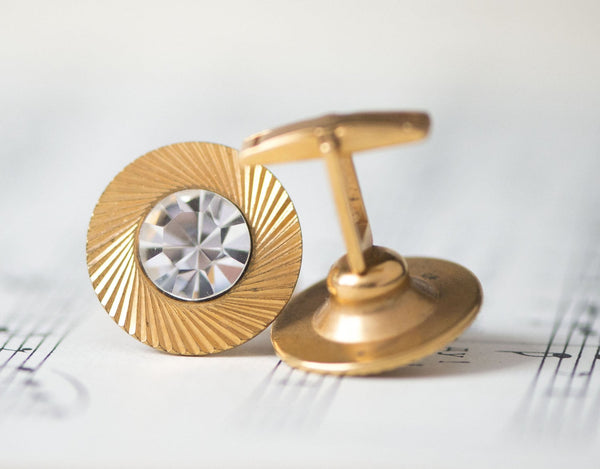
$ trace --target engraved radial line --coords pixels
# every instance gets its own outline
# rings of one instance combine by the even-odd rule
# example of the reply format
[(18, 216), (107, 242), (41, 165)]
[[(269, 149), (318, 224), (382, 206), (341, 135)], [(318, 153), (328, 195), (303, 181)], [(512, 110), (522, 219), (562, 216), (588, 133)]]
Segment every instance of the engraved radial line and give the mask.
[(143, 279), (140, 275), (139, 280), (140, 294), (138, 298), (140, 303), (140, 311), (142, 312), (140, 324), (143, 328), (145, 335), (144, 342), (152, 346), (155, 340), (153, 326), (153, 320), (150, 301), (146, 286)]
[(195, 344), (192, 346), (190, 341), (192, 341), (190, 333), (187, 327), (182, 322), (174, 306), (165, 301), (165, 315), (171, 325), (170, 331), (177, 353), (186, 355), (197, 354), (199, 351), (192, 351), (193, 348), (195, 350), (199, 347)]
[(229, 180), (224, 167), (223, 166), (222, 158), (219, 154), (215, 147), (210, 147), (209, 150), (211, 157), (210, 161), (214, 166), (215, 176), (217, 180), (218, 187), (224, 188), (226, 192), (230, 192), (229, 187)]
[(185, 315), (181, 315), (175, 308), (169, 306), (169, 310), (170, 310), (173, 321), (181, 339), (184, 348), (182, 353), (198, 355), (201, 351), (192, 334), (191, 327), (190, 329), (189, 324), (185, 319)]
[(164, 350), (169, 351), (173, 351), (173, 346), (165, 318), (163, 314), (162, 302), (158, 297), (154, 296), (151, 299), (153, 306), (153, 310), (157, 323), (157, 330), (159, 342), (163, 346)]
[(208, 315), (208, 311), (204, 310), (205, 311), (196, 311), (196, 318), (201, 319), (204, 324), (205, 333), (205, 337), (210, 341), (213, 351), (222, 349), (227, 348), (228, 344), (220, 334), (218, 333), (219, 329), (215, 327), (214, 323)]
[[(136, 222), (129, 220), (124, 221), (120, 220), (114, 221), (114, 213), (112, 217), (94, 216), (94, 220), (99, 231), (95, 236), (91, 236), (88, 240), (88, 247), (91, 259), (90, 263), (94, 261), (94, 257), (98, 258), (102, 256), (102, 253), (97, 252), (106, 249), (110, 249), (110, 244), (120, 244), (124, 241), (115, 242), (114, 237), (119, 236), (125, 231), (125, 237), (130, 236), (135, 230), (136, 226)], [(113, 226), (117, 223), (123, 227), (109, 232), (107, 227)]]
[(242, 199), (242, 193), (240, 181), (240, 165), (235, 154), (232, 158), (228, 151), (221, 147), (219, 147), (219, 152), (221, 156), (221, 161), (223, 162), (223, 166), (225, 166), (225, 174), (234, 175), (234, 177), (227, 178), (231, 193), (235, 195), (236, 202)]
[(261, 248), (266, 251), (279, 247), (287, 243), (293, 243), (297, 245), (301, 246), (301, 242), (297, 239), (299, 235), (299, 232), (295, 233), (286, 233), (283, 226), (274, 232), (268, 231), (265, 235), (265, 240), (263, 244), (261, 244)]
[[(105, 275), (101, 278), (95, 286), (95, 290), (98, 295), (103, 297), (103, 301), (106, 297), (106, 292), (104, 292), (105, 286), (111, 281), (113, 277), (115, 272), (125, 260), (127, 257), (131, 248), (131, 244), (128, 242), (122, 252), (114, 259), (112, 263), (108, 264), (108, 268)], [(110, 285), (108, 288), (110, 289)]]
[(136, 290), (137, 294), (134, 296), (135, 300), (135, 307), (139, 317), (135, 331), (135, 336), (144, 343), (148, 343), (148, 324), (146, 304), (145, 297), (146, 299), (146, 293), (143, 285), (143, 281), (136, 271)]
[(130, 278), (130, 283), (128, 287), (129, 294), (126, 308), (127, 314), (127, 318), (124, 326), (126, 331), (132, 336), (136, 331), (139, 318), (139, 311), (137, 307), (138, 286), (137, 283), (137, 272), (134, 268), (132, 275)]
[[(157, 189), (161, 192), (172, 190), (174, 183), (178, 185), (185, 183), (180, 175), (174, 176), (170, 168), (159, 164), (156, 164), (151, 167), (145, 168), (142, 170), (137, 178), (142, 177), (153, 182), (152, 186), (146, 187), (142, 189), (138, 189), (136, 193), (145, 195), (158, 192)], [(133, 185), (133, 181), (129, 184)]]
[[(141, 170), (136, 172), (136, 176), (120, 178), (115, 184), (116, 185), (114, 193), (107, 195), (107, 202), (118, 204), (120, 199), (135, 202), (139, 196), (147, 196), (155, 193), (157, 187), (163, 187), (169, 190), (172, 189), (173, 181), (173, 175), (168, 172), (165, 168), (154, 165), (152, 166), (149, 165)], [(138, 184), (140, 177), (147, 181), (151, 181), (152, 185), (142, 186)], [(170, 186), (167, 185), (170, 181)]]
[[(96, 213), (95, 217), (99, 225), (104, 225), (108, 224), (113, 225), (120, 225), (129, 229), (136, 226), (140, 211), (145, 209), (148, 205), (147, 203), (138, 203), (134, 204), (128, 204), (129, 208), (128, 209), (122, 208), (120, 209), (118, 218), (115, 214), (115, 209), (105, 211), (102, 213)], [(106, 239), (115, 235), (114, 231), (109, 233), (100, 233), (101, 236)]]
[(261, 193), (260, 189), (263, 183), (264, 177), (264, 171), (262, 171), (262, 168), (258, 166), (254, 168), (254, 177), (253, 181), (251, 198), (254, 210), (253, 208), (251, 219), (251, 223), (254, 227), (257, 222), (257, 212), (261, 205), (260, 202), (260, 197)]
[(223, 325), (219, 319), (219, 314), (210, 310), (206, 310), (204, 315), (208, 323), (210, 323), (220, 334), (223, 339), (228, 339), (235, 343), (239, 343), (239, 338), (233, 334)]
[(235, 188), (235, 183), (230, 176), (232, 174), (228, 166), (228, 162), (233, 164), (233, 160), (231, 154), (224, 150), (219, 148), (213, 148), (214, 162), (219, 180), (220, 185), (230, 197), (236, 197)]
[[(263, 292), (271, 294), (275, 292), (277, 288), (273, 287), (269, 288), (262, 285), (263, 283), (268, 282), (272, 275), (269, 271), (270, 270), (266, 270), (262, 272), (257, 274), (258, 279), (247, 285), (252, 288), (252, 287), (265, 290)], [(284, 275), (280, 276), (287, 281), (292, 282), (293, 276)]]
[[(140, 210), (143, 210), (147, 206), (140, 206), (134, 209), (130, 209), (122, 207), (117, 216), (114, 209), (105, 213), (96, 213), (95, 216), (99, 230), (107, 230), (107, 227), (111, 227), (116, 226), (125, 227), (128, 229), (133, 228), (134, 232), (138, 221)], [(120, 233), (102, 231), (98, 233), (103, 239), (104, 242), (111, 242), (112, 238)]]
[[(236, 345), (240, 344), (242, 341), (246, 340), (252, 335), (252, 330), (247, 328), (243, 326), (237, 321), (228, 323), (228, 329), (226, 329), (229, 334), (228, 339), (229, 339), (228, 343), (230, 344)], [(232, 330), (236, 332), (236, 334), (232, 333)]]
[(198, 158), (196, 153), (191, 151), (184, 145), (177, 145), (173, 149), (173, 153), (177, 153), (177, 165), (182, 168), (185, 168), (186, 175), (188, 184), (193, 181), (206, 179), (206, 177), (211, 177), (207, 173), (205, 177), (197, 177), (203, 174), (199, 167), (203, 164), (200, 158)]
[[(232, 311), (228, 312), (229, 308), (222, 306), (219, 310), (219, 315), (222, 321), (223, 317), (228, 317), (234, 319), (234, 321), (228, 321), (227, 326), (242, 333), (246, 335), (252, 331), (243, 325), (244, 324), (251, 326), (257, 326), (252, 322), (248, 322), (246, 318)], [(256, 329), (256, 327), (253, 328)]]
[(188, 185), (197, 184), (196, 181), (211, 180), (212, 176), (206, 169), (201, 158), (199, 158), (186, 147), (184, 146), (177, 146), (178, 158), (178, 163), (181, 167), (186, 168), (186, 170)]
[[(290, 225), (287, 220), (283, 218), (279, 218), (274, 222), (264, 227), (260, 234), (262, 240), (264, 240), (261, 245), (264, 250), (269, 250), (276, 246), (280, 245), (282, 239), (290, 240), (294, 238), (295, 233), (289, 233)], [(293, 222), (298, 223), (298, 219), (294, 219)]]
[(123, 243), (123, 248), (118, 251), (114, 257), (112, 257), (111, 262), (106, 261), (100, 266), (103, 270), (100, 275), (96, 275), (96, 280), (94, 281), (96, 292), (106, 297), (104, 290), (109, 288), (116, 271), (127, 261), (127, 258), (131, 244), (129, 243)]
[(247, 171), (247, 175), (246, 184), (247, 184), (246, 191), (247, 193), (245, 198), (246, 208), (245, 213), (246, 213), (251, 226), (254, 226), (253, 219), (255, 208), (255, 204), (253, 198), (253, 188), (254, 184), (255, 174), (254, 168), (246, 167)]
[(286, 213), (284, 218), (281, 219), (280, 224), (280, 229), (278, 233), (272, 234), (275, 238), (272, 244), (276, 244), (284, 237), (293, 237), (297, 238), (297, 242), (302, 245), (301, 233), (299, 228), (299, 224), (298, 219), (294, 211), (289, 212), (291, 213)]
[[(184, 174), (183, 174), (177, 164), (173, 169), (173, 163), (178, 159), (176, 155), (165, 150), (160, 150), (160, 154), (154, 155), (143, 165), (138, 165), (137, 169), (136, 174), (132, 174), (131, 177), (134, 178), (141, 176), (146, 176), (150, 181), (168, 185), (170, 182), (170, 188), (174, 187), (172, 183), (179, 184), (186, 179)], [(147, 186), (140, 186), (140, 184), (136, 184), (132, 181), (128, 182), (126, 187), (137, 188), (139, 192), (148, 190), (153, 191), (153, 185)], [(141, 171), (138, 176), (137, 171)]]
[(146, 308), (146, 316), (147, 328), (149, 333), (148, 338), (150, 344), (154, 347), (163, 348), (159, 342), (159, 338), (157, 328), (157, 321), (155, 308), (156, 308), (153, 301), (154, 295), (150, 295), (148, 292), (148, 287), (144, 284), (144, 295), (141, 296), (146, 298), (145, 304)]
[(232, 340), (235, 342), (238, 338), (234, 335), (223, 325), (219, 319), (219, 313), (221, 312), (214, 311), (214, 308), (208, 308), (202, 312), (204, 318), (206, 322), (210, 327), (216, 337), (223, 341), (223, 343), (228, 344)]
[[(179, 163), (179, 159), (174, 154), (167, 159), (168, 163), (163, 165), (158, 170), (158, 164), (154, 171), (162, 178), (164, 178), (165, 188), (161, 193), (163, 193), (170, 189), (171, 190), (175, 187), (185, 187), (189, 186), (190, 180), (189, 174), (181, 170)], [(156, 189), (154, 189), (153, 193), (157, 193)]]
[(263, 179), (259, 196), (263, 203), (258, 207), (255, 223), (255, 228), (258, 233), (262, 227), (266, 216), (265, 213), (270, 202), (271, 197), (270, 196), (274, 179), (269, 172), (263, 172)]
[(166, 344), (165, 339), (161, 331), (164, 330), (164, 325), (161, 320), (160, 316), (158, 299), (152, 294), (148, 299), (148, 304), (149, 312), (148, 317), (150, 321), (150, 329), (153, 342), (152, 346), (168, 351), (170, 347), (170, 344)]
[[(120, 204), (109, 204), (102, 210), (97, 210), (93, 216), (98, 219), (97, 223), (101, 225), (98, 228), (107, 229), (103, 223), (109, 222), (110, 226), (120, 230), (124, 228), (128, 229), (132, 226), (135, 225), (139, 216), (139, 211), (148, 205), (135, 201), (131, 203), (121, 198)], [(111, 229), (111, 232), (101, 231), (98, 235), (108, 238), (114, 237), (115, 233)]]
[(247, 165), (243, 169), (243, 181), (242, 179), (243, 187), (243, 201), (244, 205), (242, 209), (249, 217), (249, 213), (250, 207), (249, 200), (250, 188), (249, 190), (251, 177), (250, 174), (250, 169)]
[[(273, 289), (263, 284), (268, 284), (269, 279), (271, 279), (273, 275), (272, 270), (274, 269), (267, 266), (256, 271), (255, 276), (252, 281), (247, 283), (247, 286), (253, 288), (258, 289), (262, 289), (266, 291), (270, 291)], [(281, 277), (286, 277), (284, 273)], [(280, 266), (285, 264), (277, 264)]]
[[(130, 203), (121, 198), (119, 202), (111, 203), (107, 203), (103, 209), (99, 209), (94, 212), (94, 218), (99, 220), (96, 222), (101, 231), (94, 234), (97, 236), (104, 236), (109, 239), (117, 236), (113, 230), (119, 230), (128, 229), (137, 222), (137, 217), (140, 214), (135, 212), (144, 206), (139, 202), (134, 201)], [(100, 219), (110, 224), (107, 227)], [(114, 228), (109, 233), (108, 228)]]
[(214, 151), (216, 157), (215, 161), (218, 161), (220, 172), (219, 171), (221, 181), (228, 194), (235, 194), (234, 188), (235, 184), (233, 184), (229, 174), (235, 174), (235, 171), (231, 171), (231, 165), (234, 163), (230, 156), (229, 158), (222, 148), (215, 148)]
[(206, 151), (208, 154), (208, 158), (204, 162), (205, 167), (211, 176), (213, 184), (217, 187), (223, 187), (220, 178), (221, 174), (221, 170), (219, 166), (218, 167), (217, 157), (212, 146), (207, 147)]
[(201, 346), (203, 352), (211, 353), (216, 349), (207, 334), (207, 330), (210, 334), (212, 332), (203, 319), (199, 315), (197, 311), (189, 311), (189, 315), (183, 317), (190, 325), (191, 330), (193, 327), (194, 335)]
[(262, 219), (260, 223), (256, 228), (257, 235), (265, 230), (273, 229), (278, 226), (278, 220), (276, 215), (284, 201), (281, 197), (281, 187), (273, 187), (269, 194), (267, 201), (265, 203), (266, 208)]
[[(108, 232), (102, 231), (94, 235), (90, 234), (88, 238), (88, 247), (92, 250), (104, 249), (97, 257), (103, 257), (109, 253), (112, 245), (117, 245), (123, 241), (134, 229), (134, 226), (126, 226), (124, 227), (119, 227), (119, 229), (111, 230)], [(101, 243), (93, 243), (97, 239), (103, 240)], [(96, 262), (98, 258), (92, 258), (90, 262)], [(97, 210), (94, 210), (94, 220), (95, 222)], [(117, 236), (119, 238), (112, 239)]]
[(109, 315), (114, 318), (119, 325), (118, 318), (115, 316), (120, 309), (119, 307), (123, 291), (128, 278), (132, 261), (132, 256), (128, 255), (124, 260), (119, 269), (115, 274), (106, 293), (106, 297), (108, 298), (106, 307), (107, 307)]
[(257, 206), (257, 187), (259, 183), (260, 176), (259, 171), (256, 167), (250, 169), (249, 190), (249, 199), (248, 197), (249, 208), (248, 215), (250, 224), (255, 227), (255, 221)]
[(269, 211), (269, 216), (265, 224), (265, 235), (276, 228), (280, 227), (283, 221), (282, 215), (288, 210), (293, 209), (293, 206), (285, 194), (283, 190), (280, 186), (276, 195), (270, 204)]
[(240, 315), (241, 308), (239, 306), (235, 308), (233, 307), (224, 307), (220, 310), (221, 314), (249, 325), (252, 326), (263, 326), (265, 323), (264, 318), (271, 317), (271, 315), (267, 314), (258, 316), (263, 319), (258, 319), (252, 316), (250, 312), (245, 311), (243, 315)]
[(215, 168), (213, 160), (214, 160), (212, 149), (212, 147), (208, 147), (205, 151), (211, 157), (200, 159), (194, 156), (191, 149), (184, 149), (183, 152), (187, 157), (191, 168), (194, 173), (194, 178), (200, 180), (208, 180), (211, 187), (219, 187), (218, 180), (218, 168)]
[[(290, 233), (290, 231), (294, 225), (298, 226), (298, 221), (295, 216), (288, 220), (282, 220), (280, 225), (278, 225), (278, 230), (274, 232), (270, 231), (266, 234), (270, 235), (265, 242), (261, 245), (263, 249), (270, 250), (281, 245), (286, 242), (289, 242), (293, 239), (300, 236), (299, 230), (297, 229)], [(301, 241), (299, 238), (298, 243), (301, 247)]]
[[(254, 307), (255, 311), (254, 310), (253, 314), (258, 315), (262, 314), (257, 311), (257, 308), (262, 307), (266, 310), (269, 306), (275, 308), (281, 305), (281, 299), (270, 299), (266, 301), (263, 301), (260, 299), (253, 300), (245, 301), (247, 307)], [(265, 317), (266, 315), (268, 313), (265, 313)]]
[(176, 181), (180, 184), (189, 183), (190, 179), (189, 175), (180, 165), (180, 156), (176, 153), (174, 149), (170, 148), (165, 148), (164, 153), (168, 155), (168, 158), (163, 159), (165, 165), (169, 167), (164, 170), (174, 171), (172, 177), (176, 175), (177, 177)]
[[(133, 221), (132, 219), (122, 220), (114, 220), (114, 215), (112, 218), (106, 217), (98, 217), (97, 220), (99, 227), (110, 227), (117, 223), (127, 227), (128, 232), (126, 238), (117, 244), (115, 242), (115, 248), (122, 245), (135, 237), (135, 232), (137, 228), (137, 220)], [(102, 251), (109, 245), (113, 243), (113, 233), (102, 233), (102, 237), (98, 237), (93, 241), (95, 245), (88, 245), (90, 263), (95, 263), (100, 262), (104, 257), (99, 253)], [(92, 260), (92, 258), (97, 259), (97, 261)], [(121, 233), (117, 233), (114, 235), (118, 235)]]
[[(282, 300), (258, 297), (254, 299), (241, 296), (234, 299), (231, 304), (233, 308), (235, 305), (236, 310), (242, 311), (246, 315), (254, 317), (267, 317), (272, 315), (267, 310), (270, 308), (280, 304)], [(265, 292), (270, 292), (274, 288), (265, 288)]]
[[(236, 324), (236, 329), (243, 331), (244, 336), (247, 337), (252, 333), (266, 325), (266, 321), (257, 319), (253, 320), (249, 318), (241, 318), (232, 312), (227, 312), (223, 311), (223, 315), (228, 318), (232, 320), (231, 324)], [(249, 327), (243, 327), (242, 324), (243, 324)]]
[[(255, 286), (257, 288), (261, 288), (261, 284), (267, 282), (271, 277), (272, 279), (272, 274), (271, 269), (266, 269), (256, 274), (256, 280), (248, 284), (249, 287)], [(265, 291), (273, 292), (276, 289), (272, 288), (263, 287)], [(287, 276), (282, 277), (287, 279)]]
[(171, 147), (164, 147), (161, 151), (167, 158), (160, 158), (154, 166), (156, 169), (165, 180), (170, 180), (178, 185), (186, 185), (190, 180), (189, 174), (181, 163), (181, 157), (177, 148)]
[[(278, 235), (283, 232), (284, 233), (283, 227), (291, 223), (297, 226), (297, 217), (293, 206), (288, 200), (288, 203), (282, 205), (279, 209), (276, 216), (276, 221), (269, 228), (268, 233), (272, 232), (273, 228), (278, 227), (278, 232), (274, 234)], [(300, 229), (296, 227), (296, 231)]]
[(215, 187), (219, 187), (223, 192), (225, 194), (229, 195), (229, 185), (228, 176), (224, 174), (223, 168), (219, 160), (218, 154), (213, 147), (209, 148), (209, 154), (212, 156), (206, 165), (210, 165), (210, 170), (214, 178)]
[[(297, 236), (289, 236), (279, 236), (271, 242), (269, 246), (265, 246), (265, 248), (272, 249), (282, 249), (281, 256), (285, 256), (288, 254), (293, 254), (296, 249), (301, 246), (301, 244)], [(268, 260), (270, 262), (276, 262), (281, 259), (276, 258)]]
[[(265, 309), (265, 314), (257, 315), (250, 315), (249, 313), (245, 315), (246, 320), (252, 320), (252, 322), (248, 322), (247, 326), (255, 329), (261, 327), (263, 328), (273, 320), (273, 311), (269, 311), (268, 309)], [(233, 312), (227, 313), (231, 315), (232, 319), (235, 319), (235, 313)]]
[(236, 201), (237, 199), (239, 205), (241, 206), (242, 205), (241, 201), (243, 201), (244, 188), (243, 177), (243, 171), (240, 167), (239, 163), (235, 166), (237, 167), (236, 176)]
[(176, 320), (174, 312), (169, 306), (167, 302), (163, 302), (161, 307), (165, 312), (164, 316), (165, 322), (168, 324), (167, 329), (173, 348), (176, 352), (185, 354), (187, 350), (182, 338), (181, 333), (175, 323)]
[[(132, 227), (126, 231), (126, 233), (121, 236), (113, 242), (105, 249), (98, 255), (90, 260), (89, 263), (93, 265), (98, 262), (114, 250), (118, 248), (121, 249), (127, 237), (132, 235), (132, 231), (134, 227)], [(92, 281), (96, 279), (93, 277)]]
[(201, 353), (201, 349), (196, 342), (188, 325), (175, 309), (171, 308), (172, 316), (177, 330), (178, 330), (185, 349), (182, 353), (194, 355), (197, 355)]
[(173, 177), (168, 183), (155, 180), (156, 176), (155, 172), (149, 172), (147, 176), (140, 175), (140, 177), (146, 177), (147, 179), (152, 181), (152, 187), (148, 187), (143, 191), (138, 191), (134, 194), (131, 194), (128, 198), (124, 198), (121, 200), (126, 200), (132, 208), (140, 208), (147, 205), (149, 200), (159, 195), (173, 191), (174, 184), (178, 186), (186, 186), (185, 181), (177, 180)]
[(127, 244), (123, 243), (114, 251), (110, 255), (106, 260), (100, 264), (92, 264), (90, 261), (90, 278), (95, 287), (96, 287), (103, 278), (101, 277), (104, 272), (110, 270), (116, 260), (123, 255), (127, 248)]
[[(117, 324), (122, 327), (124, 323), (121, 319), (121, 315), (125, 316), (127, 315), (127, 311), (123, 309), (122, 299), (125, 288), (128, 283), (133, 270), (133, 255), (128, 257), (127, 262), (123, 271), (117, 280), (118, 282), (118, 287), (116, 290), (112, 304), (112, 306), (109, 311), (109, 315), (114, 317)], [(128, 296), (126, 292), (124, 296)]]
[(280, 243), (272, 248), (282, 249), (281, 255), (277, 258), (270, 259), (266, 262), (261, 264), (260, 273), (266, 271), (278, 265), (288, 264), (288, 261), (286, 258), (289, 254), (293, 258), (295, 258), (295, 251), (300, 247), (300, 243), (296, 244), (289, 239), (283, 238)]
[[(241, 295), (233, 299), (226, 305), (224, 305), (225, 310), (230, 312), (232, 314), (253, 320), (264, 322), (264, 319), (272, 317), (270, 313), (266, 311), (269, 307), (269, 300), (265, 301), (261, 298), (256, 299), (258, 300), (248, 302), (246, 301), (247, 297), (245, 295)], [(257, 308), (259, 306), (264, 306), (264, 310)], [(268, 287), (265, 291), (269, 291)]]
[[(263, 327), (273, 321), (274, 317), (274, 313), (277, 313), (282, 306), (282, 302), (283, 301), (279, 300), (274, 302), (268, 302), (262, 305), (262, 310), (261, 314), (254, 314), (254, 312), (246, 312), (245, 316), (254, 320), (263, 325)], [(255, 306), (255, 310), (260, 306)]]
[[(171, 173), (169, 169), (158, 163), (150, 163), (136, 169), (136, 174), (128, 177), (124, 177), (119, 180), (118, 189), (119, 195), (126, 196), (132, 200), (138, 195), (147, 195), (156, 191), (156, 186), (172, 189), (173, 182)], [(146, 186), (141, 186), (138, 184), (140, 177), (148, 181), (152, 181), (152, 185)]]
[(227, 182), (229, 186), (229, 190), (232, 195), (235, 195), (237, 201), (240, 199), (241, 193), (239, 190), (239, 173), (240, 175), (238, 159), (235, 156), (232, 158), (225, 149), (220, 147), (219, 152), (221, 155), (221, 159), (222, 163), (225, 168), (225, 174), (235, 175), (232, 179), (232, 177), (227, 178)]
[(195, 158), (190, 149), (185, 148), (181, 150), (187, 157), (189, 161), (190, 167), (194, 173), (194, 179), (201, 180), (208, 180), (211, 187), (217, 187), (215, 176), (215, 172), (213, 167), (208, 165), (205, 159)]
[[(172, 189), (173, 181), (168, 178), (169, 172), (159, 165), (155, 165), (146, 167), (142, 167), (138, 169), (135, 176), (125, 177), (119, 180), (118, 185), (118, 195), (126, 200), (134, 202), (141, 196), (146, 196), (155, 192), (157, 187), (168, 190)], [(140, 178), (153, 182), (151, 186), (141, 186), (137, 183)], [(118, 202), (118, 199), (114, 198), (115, 202)]]

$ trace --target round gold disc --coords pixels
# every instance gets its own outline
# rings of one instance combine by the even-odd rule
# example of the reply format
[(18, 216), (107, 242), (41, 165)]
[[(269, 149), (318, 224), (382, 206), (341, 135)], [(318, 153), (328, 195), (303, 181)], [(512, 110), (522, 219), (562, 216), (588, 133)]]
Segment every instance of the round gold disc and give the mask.
[(429, 258), (406, 258), (410, 278), (404, 288), (376, 304), (370, 303), (349, 305), (337, 302), (332, 298), (324, 281), (319, 282), (292, 299), (273, 325), (271, 337), (276, 352), (292, 367), (314, 372), (345, 375), (363, 375), (384, 372), (416, 361), (437, 351), (456, 338), (470, 325), (479, 310), (482, 300), (482, 291), (479, 281), (469, 270), (452, 262)]
[[(255, 336), (269, 325), (286, 304), (294, 290), (300, 268), (302, 252), (301, 234), (297, 214), (287, 193), (278, 180), (263, 166), (243, 167), (238, 163), (237, 150), (212, 143), (190, 142), (161, 147), (135, 160), (113, 179), (100, 198), (90, 222), (87, 241), (87, 261), (90, 277), (97, 296), (112, 319), (127, 332), (142, 342), (170, 353), (188, 355), (202, 355), (222, 351), (241, 344)], [(236, 206), (242, 214), (250, 231), (251, 249), (244, 272), (225, 293), (203, 301), (186, 301), (167, 294), (156, 286), (143, 269), (138, 245), (140, 229), (147, 215), (161, 201), (171, 194), (193, 189), (210, 191), (225, 198)]]

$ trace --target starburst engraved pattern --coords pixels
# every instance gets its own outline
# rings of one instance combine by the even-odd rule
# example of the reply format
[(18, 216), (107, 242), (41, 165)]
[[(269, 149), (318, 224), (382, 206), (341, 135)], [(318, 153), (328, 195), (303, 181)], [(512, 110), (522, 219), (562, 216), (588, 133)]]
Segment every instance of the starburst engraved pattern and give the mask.
[[(166, 146), (138, 158), (114, 178), (101, 197), (94, 211), (88, 231), (87, 260), (92, 285), (101, 303), (116, 323), (143, 343), (170, 353), (190, 355), (203, 355), (228, 349), (249, 340), (267, 327), (289, 300), (297, 281), (301, 260), (301, 235), (297, 215), (287, 193), (276, 178), (263, 166), (243, 167), (239, 164), (236, 150), (220, 145), (192, 142)], [(194, 190), (212, 192), (227, 200), (239, 210), (249, 230), (251, 247), (242, 274), (225, 293), (200, 301), (189, 301), (168, 295), (156, 285), (142, 265), (144, 258), (143, 226), (153, 209), (165, 199), (179, 192)]]

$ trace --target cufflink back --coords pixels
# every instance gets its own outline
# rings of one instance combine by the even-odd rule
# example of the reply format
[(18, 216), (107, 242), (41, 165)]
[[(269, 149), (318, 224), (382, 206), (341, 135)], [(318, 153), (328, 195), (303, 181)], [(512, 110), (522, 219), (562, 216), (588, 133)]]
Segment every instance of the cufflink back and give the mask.
[(241, 167), (235, 149), (211, 143), (189, 142), (162, 147), (135, 160), (113, 179), (100, 198), (90, 221), (87, 242), (87, 265), (94, 290), (110, 317), (124, 330), (142, 342), (170, 353), (188, 355), (204, 355), (228, 349), (249, 340), (267, 327), (286, 304), (293, 291), (299, 274), (302, 252), (301, 232), (296, 212), (287, 193), (278, 180), (263, 166)]
[(325, 159), (348, 254), (333, 265), (326, 279), (312, 286), (292, 299), (272, 327), (272, 342), (277, 353), (291, 366), (305, 370), (322, 373), (360, 375), (379, 373), (416, 361), (442, 348), (457, 337), (474, 320), (482, 301), (482, 291), (479, 281), (470, 271), (461, 266), (445, 260), (418, 257), (406, 259), (389, 249), (373, 245), (371, 231), (352, 159), (353, 152), (419, 140), (427, 135), (430, 123), (426, 113), (360, 113), (347, 115), (331, 115), (262, 132), (245, 140), (239, 155), (244, 164), (265, 164), (320, 157)]

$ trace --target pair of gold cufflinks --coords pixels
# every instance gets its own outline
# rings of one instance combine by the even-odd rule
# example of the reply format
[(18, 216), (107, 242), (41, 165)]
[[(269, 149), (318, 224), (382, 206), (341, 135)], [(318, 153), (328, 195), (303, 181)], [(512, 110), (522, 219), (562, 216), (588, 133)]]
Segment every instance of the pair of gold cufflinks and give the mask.
[[(319, 373), (362, 375), (380, 373), (412, 362), (437, 351), (456, 338), (473, 320), (481, 306), (482, 292), (478, 279), (462, 266), (435, 258), (404, 258), (390, 249), (374, 245), (352, 158), (352, 152), (420, 140), (429, 132), (429, 116), (423, 113), (389, 112), (331, 115), (262, 132), (245, 139), (240, 153), (223, 145), (194, 142), (165, 146), (138, 158), (114, 178), (100, 198), (90, 222), (87, 244), (87, 263), (94, 290), (107, 312), (120, 327), (143, 343), (172, 354), (205, 355), (235, 347), (256, 336), (275, 320), (270, 338), (276, 351), (290, 366)], [(302, 242), (299, 221), (288, 193), (264, 165), (320, 157), (325, 159), (348, 254), (334, 264), (326, 278), (291, 299), (301, 266)]]

